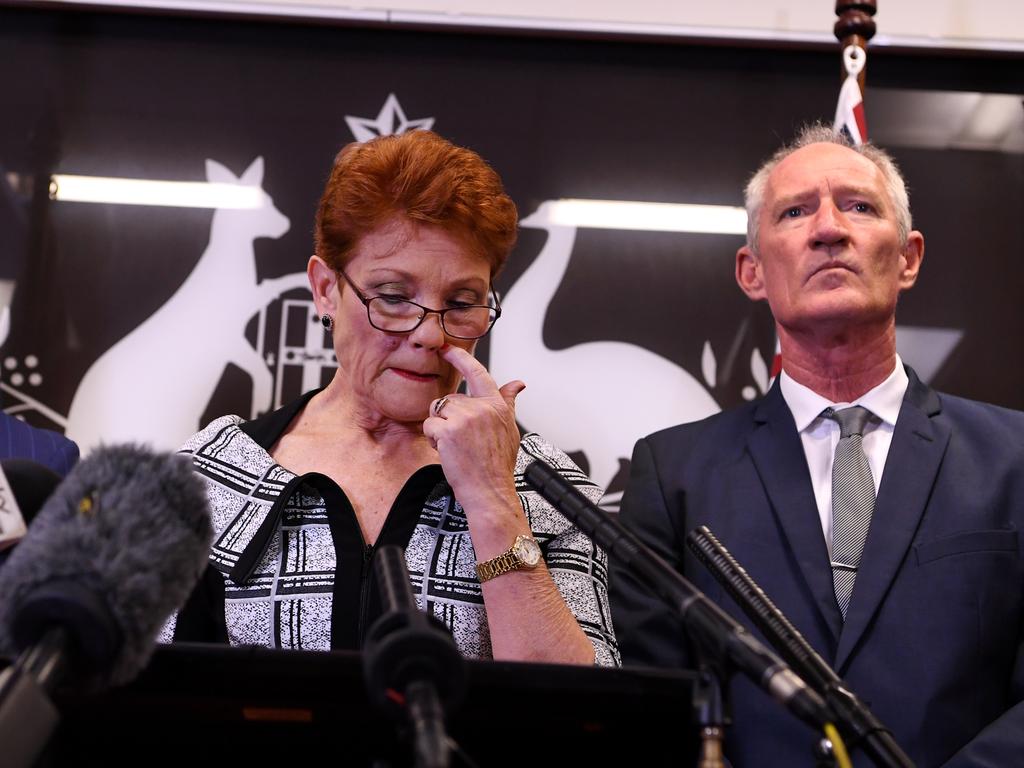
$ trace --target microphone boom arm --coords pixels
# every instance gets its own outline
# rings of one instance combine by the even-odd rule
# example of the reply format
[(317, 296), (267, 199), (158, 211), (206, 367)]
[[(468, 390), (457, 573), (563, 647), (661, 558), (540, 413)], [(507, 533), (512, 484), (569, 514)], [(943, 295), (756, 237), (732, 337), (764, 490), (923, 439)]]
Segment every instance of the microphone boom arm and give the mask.
[(542, 461), (536, 460), (524, 472), (525, 480), (596, 543), (631, 569), (657, 594), (678, 612), (688, 631), (710, 656), (732, 665), (811, 727), (820, 730), (830, 719), (824, 700), (812, 690), (779, 658), (622, 525), (591, 502), (555, 470)]
[(721, 584), (750, 619), (803, 679), (807, 681), (827, 703), (839, 728), (852, 746), (861, 746), (877, 765), (889, 768), (913, 768), (913, 763), (894, 740), (891, 734), (806, 640), (706, 526), (701, 526), (688, 533), (687, 544), (702, 563)]

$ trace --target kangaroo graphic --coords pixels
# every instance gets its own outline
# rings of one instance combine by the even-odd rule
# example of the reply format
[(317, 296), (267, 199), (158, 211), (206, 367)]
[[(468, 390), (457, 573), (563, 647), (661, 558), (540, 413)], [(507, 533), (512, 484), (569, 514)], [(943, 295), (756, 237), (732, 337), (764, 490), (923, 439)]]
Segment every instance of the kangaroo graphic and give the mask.
[(542, 333), (547, 309), (562, 280), (570, 260), (576, 236), (576, 228), (551, 223), (549, 201), (545, 202), (532, 214), (520, 222), (521, 226), (545, 229), (549, 235), (538, 257), (502, 299), (503, 315), (491, 332), (489, 370), (499, 383), (520, 377), (529, 387), (516, 404), (518, 421), (529, 429), (535, 429), (566, 452), (583, 451), (588, 458), (592, 480), (606, 489), (619, 471), (619, 458), (628, 458), (638, 437), (674, 424), (700, 419), (718, 412), (720, 407), (698, 380), (681, 367), (648, 350), (630, 343), (603, 341), (583, 343), (567, 349), (552, 350), (544, 345)]
[[(192, 272), (172, 297), (151, 316), (101, 356), (89, 369), (75, 393), (68, 416), (66, 434), (78, 443), (83, 454), (101, 442), (143, 441), (162, 451), (177, 448), (195, 429), (228, 361), (248, 373), (252, 380), (253, 411), (265, 411), (272, 406), (273, 376), (259, 353), (245, 338), (244, 330), (251, 317), (283, 292), (308, 285), (304, 271), (258, 282), (252, 242), (258, 237), (279, 238), (289, 230), (289, 219), (276, 209), (270, 196), (261, 190), (261, 206), (250, 209), (217, 209), (213, 214), (209, 244)], [(217, 161), (206, 159), (206, 173), (208, 182), (262, 187), (264, 160), (258, 156), (239, 178)]]

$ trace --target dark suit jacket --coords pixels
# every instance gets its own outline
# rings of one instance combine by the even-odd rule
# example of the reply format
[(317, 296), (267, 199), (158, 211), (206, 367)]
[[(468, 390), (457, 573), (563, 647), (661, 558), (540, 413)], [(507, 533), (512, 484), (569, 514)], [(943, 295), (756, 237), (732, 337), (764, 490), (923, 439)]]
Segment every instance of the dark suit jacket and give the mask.
[(56, 432), (33, 427), (8, 414), (0, 412), (0, 459), (18, 458), (31, 460), (46, 466), (63, 476), (67, 474), (79, 458), (79, 447), (71, 440)]
[[(1024, 558), (1024, 413), (939, 394), (927, 387), (908, 369), (910, 380), (892, 440), (859, 573), (844, 625), (834, 596), (828, 556), (801, 441), (778, 384), (762, 399), (702, 421), (659, 432), (637, 442), (621, 514), (624, 524), (747, 627), (748, 620), (683, 544), (688, 531), (706, 524), (806, 638), (867, 703), (919, 766), (1024, 766)], [(817, 736), (744, 680), (734, 679), (731, 694), (735, 722), (728, 732), (727, 751), (735, 766), (811, 766), (810, 749)], [(690, 663), (685, 637), (677, 619), (612, 560), (612, 613), (625, 663), (677, 666)]]

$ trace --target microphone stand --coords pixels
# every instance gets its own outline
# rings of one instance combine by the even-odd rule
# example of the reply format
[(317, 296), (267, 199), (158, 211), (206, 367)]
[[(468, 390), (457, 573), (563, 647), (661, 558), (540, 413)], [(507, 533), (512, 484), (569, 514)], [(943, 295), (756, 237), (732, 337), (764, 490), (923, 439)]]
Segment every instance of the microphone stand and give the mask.
[(809, 644), (706, 526), (701, 526), (688, 533), (687, 545), (738, 604), (744, 612), (802, 678), (823, 697), (835, 719), (836, 724), (853, 747), (861, 746), (876, 765), (886, 768), (913, 768), (913, 763), (896, 742), (889, 731), (856, 696), (830, 666)]
[(539, 459), (525, 469), (524, 479), (582, 531), (633, 572), (678, 613), (688, 632), (709, 658), (714, 660), (721, 669), (740, 671), (784, 706), (793, 714), (816, 730), (821, 730), (828, 721), (830, 714), (820, 696), (808, 687), (784, 662), (717, 606), (620, 523), (591, 502), (553, 468)]
[(385, 611), (370, 628), (364, 646), (363, 667), (368, 693), (380, 708), (412, 725), (417, 768), (447, 768), (450, 760), (449, 740), (444, 724), (446, 709), (456, 707), (465, 692), (466, 673), (463, 659), (446, 627), (433, 617), (419, 610), (413, 596), (403, 549), (393, 544), (379, 548), (374, 559), (375, 572)]
[(697, 768), (725, 768), (723, 741), (727, 719), (727, 704), (720, 671), (712, 664), (702, 662), (699, 667), (699, 677), (695, 683), (693, 695), (693, 704), (700, 730), (701, 748)]
[(20, 651), (18, 659), (0, 674), (0, 743), (3, 747), (4, 766), (34, 766), (60, 721), (60, 714), (51, 697), (57, 687), (69, 681), (81, 683), (99, 670), (109, 669), (121, 647), (121, 634), (102, 597), (88, 586), (69, 577), (54, 579), (36, 587), (13, 606), (7, 618), (7, 630), (14, 648)]
[(24, 651), (12, 665), (0, 672), (0, 740), (4, 756), (4, 765), (12, 768), (33, 766), (44, 749), (60, 720), (60, 715), (51, 698), (52, 692), (65, 673), (67, 662), (64, 652), (68, 641), (65, 628), (57, 627), (47, 631), (39, 642)]

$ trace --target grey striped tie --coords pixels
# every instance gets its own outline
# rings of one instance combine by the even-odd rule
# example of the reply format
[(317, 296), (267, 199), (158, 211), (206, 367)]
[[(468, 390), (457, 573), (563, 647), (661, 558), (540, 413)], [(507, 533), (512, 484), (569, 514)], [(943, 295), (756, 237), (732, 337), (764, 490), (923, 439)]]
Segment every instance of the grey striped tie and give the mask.
[(846, 615), (875, 504), (875, 487), (868, 460), (862, 446), (862, 432), (872, 413), (859, 405), (837, 411), (829, 407), (822, 415), (839, 423), (840, 438), (835, 451), (832, 473), (832, 498), (833, 520), (832, 566), (835, 595), (844, 620)]

